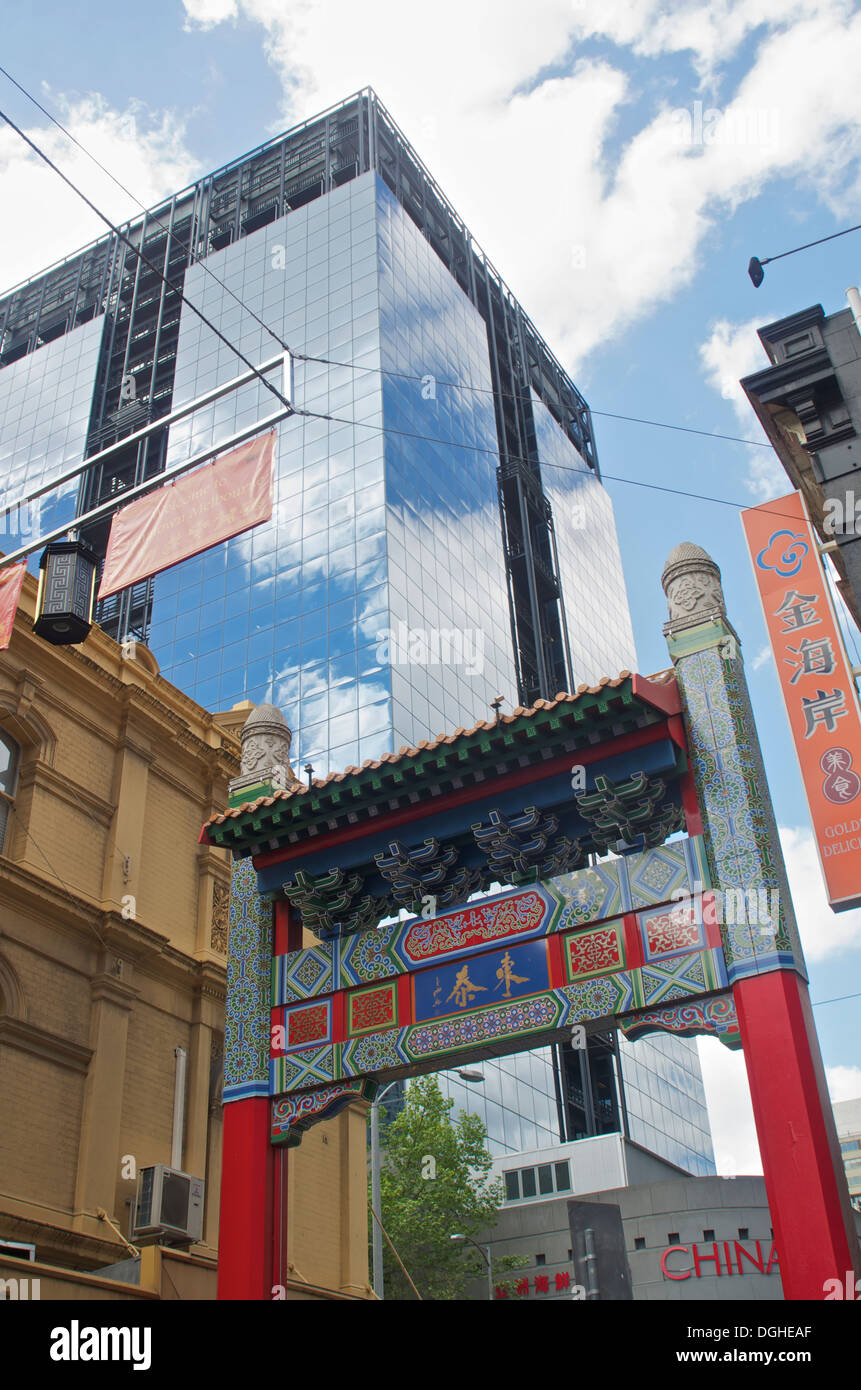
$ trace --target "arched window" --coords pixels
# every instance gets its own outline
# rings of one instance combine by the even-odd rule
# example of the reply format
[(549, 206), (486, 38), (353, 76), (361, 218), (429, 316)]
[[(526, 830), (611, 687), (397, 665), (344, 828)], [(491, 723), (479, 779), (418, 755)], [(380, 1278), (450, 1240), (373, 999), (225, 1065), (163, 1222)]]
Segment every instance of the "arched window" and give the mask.
[(0, 853), (4, 847), (7, 823), (15, 792), (20, 758), (19, 746), (0, 729)]

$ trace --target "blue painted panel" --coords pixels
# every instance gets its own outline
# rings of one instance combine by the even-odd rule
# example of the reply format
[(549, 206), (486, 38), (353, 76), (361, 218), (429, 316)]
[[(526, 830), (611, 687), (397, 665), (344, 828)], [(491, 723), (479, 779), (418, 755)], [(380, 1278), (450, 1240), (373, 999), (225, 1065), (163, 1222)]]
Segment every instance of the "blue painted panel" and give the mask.
[(485, 1004), (492, 1004), (535, 993), (549, 988), (549, 981), (546, 942), (541, 941), (491, 952), (417, 972), (414, 979), (415, 1023), (423, 1022), (458, 1014)]

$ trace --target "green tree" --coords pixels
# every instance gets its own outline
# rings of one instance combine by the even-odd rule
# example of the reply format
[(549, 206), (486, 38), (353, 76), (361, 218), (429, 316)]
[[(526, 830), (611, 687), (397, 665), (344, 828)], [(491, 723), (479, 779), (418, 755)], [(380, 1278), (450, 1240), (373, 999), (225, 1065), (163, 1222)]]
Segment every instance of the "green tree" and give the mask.
[[(461, 1112), (453, 1121), (449, 1114), (454, 1102), (443, 1097), (435, 1076), (418, 1077), (408, 1088), (405, 1104), (399, 1115), (385, 1128), (381, 1178), (382, 1223), (423, 1299), (452, 1300), (465, 1298), (469, 1281), (486, 1275), (486, 1263), (475, 1247), (450, 1241), (454, 1232), (476, 1239), (480, 1231), (493, 1227), (503, 1198), (502, 1182), (489, 1180), (491, 1161), (484, 1124), (479, 1117)], [(414, 1295), (388, 1244), (384, 1241), (385, 1294), (387, 1299), (415, 1299)], [(494, 1262), (494, 1275), (512, 1267), (511, 1257)]]

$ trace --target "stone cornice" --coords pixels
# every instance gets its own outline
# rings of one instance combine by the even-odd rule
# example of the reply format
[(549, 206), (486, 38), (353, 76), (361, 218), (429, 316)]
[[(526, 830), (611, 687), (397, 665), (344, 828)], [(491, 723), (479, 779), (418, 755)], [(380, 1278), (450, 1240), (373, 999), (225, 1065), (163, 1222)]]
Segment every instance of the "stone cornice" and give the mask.
[(119, 975), (102, 972), (91, 978), (90, 985), (92, 1001), (104, 1001), (130, 1012), (140, 995), (140, 990), (126, 983)]
[(92, 816), (105, 827), (109, 825), (117, 809), (115, 804), (89, 791), (44, 762), (37, 761), (29, 763), (24, 762), (18, 787), (25, 788), (31, 785), (35, 788), (41, 789), (71, 805), (76, 809)]
[(0, 1043), (80, 1073), (85, 1074), (93, 1054), (92, 1049), (72, 1042), (60, 1034), (54, 1033), (18, 1018), (3, 1016), (0, 1020)]

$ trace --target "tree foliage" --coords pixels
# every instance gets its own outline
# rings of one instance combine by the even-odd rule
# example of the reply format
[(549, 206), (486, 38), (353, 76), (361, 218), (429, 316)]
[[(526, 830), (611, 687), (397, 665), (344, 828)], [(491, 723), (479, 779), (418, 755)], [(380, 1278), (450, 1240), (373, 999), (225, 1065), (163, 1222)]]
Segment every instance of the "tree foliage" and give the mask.
[[(418, 1077), (410, 1084), (402, 1112), (384, 1129), (381, 1181), (382, 1223), (423, 1299), (450, 1300), (465, 1298), (469, 1281), (486, 1277), (486, 1263), (475, 1247), (449, 1239), (454, 1232), (477, 1239), (480, 1232), (494, 1226), (503, 1193), (501, 1181), (489, 1181), (491, 1163), (485, 1127), (480, 1117), (461, 1112), (452, 1120), (449, 1114), (454, 1102), (443, 1096), (435, 1076)], [(385, 1298), (412, 1299), (416, 1298), (384, 1239)], [(500, 1261), (493, 1269), (507, 1267), (510, 1261)]]

